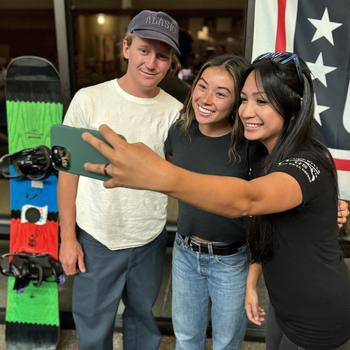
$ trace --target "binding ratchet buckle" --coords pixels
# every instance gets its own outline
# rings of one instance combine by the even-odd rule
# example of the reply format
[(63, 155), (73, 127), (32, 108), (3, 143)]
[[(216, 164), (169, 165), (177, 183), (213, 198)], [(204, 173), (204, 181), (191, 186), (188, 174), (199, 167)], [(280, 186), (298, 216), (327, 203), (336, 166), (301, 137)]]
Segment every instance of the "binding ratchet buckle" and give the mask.
[(25, 177), (31, 180), (42, 180), (48, 177), (54, 170), (52, 166), (50, 149), (44, 145), (33, 148), (28, 148), (12, 154), (7, 154), (0, 158), (0, 172), (4, 178), (21, 178)]
[[(24, 253), (9, 253), (3, 254), (0, 258), (0, 271), (3, 275), (15, 277), (15, 283), (13, 289), (19, 292), (23, 291), (26, 286), (31, 282), (37, 287), (41, 286), (42, 282), (55, 282), (62, 285), (65, 281), (64, 273), (61, 265), (59, 261), (54, 259), (48, 254), (31, 254), (23, 252)], [(5, 259), (9, 259), (8, 265), (8, 269), (3, 268), (2, 264)]]

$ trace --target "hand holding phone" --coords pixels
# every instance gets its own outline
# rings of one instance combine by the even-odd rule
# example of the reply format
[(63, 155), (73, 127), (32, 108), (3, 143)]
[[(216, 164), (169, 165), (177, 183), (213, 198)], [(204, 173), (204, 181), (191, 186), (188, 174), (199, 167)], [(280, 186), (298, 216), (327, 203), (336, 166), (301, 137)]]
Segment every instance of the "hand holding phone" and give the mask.
[[(77, 128), (64, 125), (54, 125), (51, 129), (51, 155), (54, 168), (57, 170), (88, 177), (104, 181), (110, 179), (109, 175), (93, 173), (84, 169), (84, 165), (86, 162), (103, 164), (109, 163), (109, 160), (106, 158), (93, 147), (87, 143), (82, 138), (82, 133), (88, 132), (108, 144), (108, 143), (100, 133), (99, 131), (85, 128)], [(123, 136), (119, 135), (120, 136), (125, 139)]]

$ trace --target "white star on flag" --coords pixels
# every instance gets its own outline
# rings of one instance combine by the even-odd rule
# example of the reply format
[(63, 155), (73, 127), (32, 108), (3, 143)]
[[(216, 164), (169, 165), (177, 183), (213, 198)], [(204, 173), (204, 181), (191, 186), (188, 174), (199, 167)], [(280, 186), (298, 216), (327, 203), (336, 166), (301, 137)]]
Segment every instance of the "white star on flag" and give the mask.
[(316, 62), (315, 63), (307, 62), (308, 65), (315, 79), (318, 79), (326, 88), (327, 86), (326, 75), (331, 72), (338, 68), (337, 67), (329, 66), (324, 65), (323, 60), (322, 51), (317, 58)]
[(320, 114), (326, 110), (327, 110), (331, 107), (320, 105), (318, 105), (317, 101), (316, 94), (314, 94), (314, 101), (315, 107), (314, 116), (315, 120), (319, 123), (320, 126), (322, 126), (322, 123), (320, 118)]
[(328, 11), (326, 7), (321, 20), (308, 18), (308, 19), (313, 25), (316, 29), (316, 31), (311, 41), (311, 42), (315, 41), (320, 38), (325, 37), (334, 47), (333, 35), (332, 31), (343, 25), (342, 23), (332, 22), (329, 19)]

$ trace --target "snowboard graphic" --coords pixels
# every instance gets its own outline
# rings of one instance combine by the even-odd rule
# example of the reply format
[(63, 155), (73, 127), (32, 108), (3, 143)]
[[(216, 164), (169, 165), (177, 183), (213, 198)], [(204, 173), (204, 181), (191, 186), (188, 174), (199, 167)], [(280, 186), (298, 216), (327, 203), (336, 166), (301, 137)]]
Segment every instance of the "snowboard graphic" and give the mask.
[[(15, 154), (25, 149), (41, 146), (51, 147), (50, 140), (50, 130), (52, 125), (61, 123), (63, 111), (60, 93), (60, 83), (58, 73), (55, 68), (50, 62), (43, 58), (32, 56), (23, 56), (13, 59), (8, 66), (5, 84), (9, 150), (9, 154)], [(10, 253), (47, 254), (54, 259), (58, 259), (58, 213), (56, 192), (57, 178), (56, 174), (51, 173), (48, 177), (42, 180), (30, 179), (28, 177), (10, 178), (10, 201), (11, 211), (10, 234)], [(7, 350), (16, 349), (56, 349), (59, 336), (59, 318), (58, 285), (55, 281), (43, 281), (40, 285), (30, 282), (23, 290), (14, 288), (16, 281), (15, 277), (9, 277), (6, 314), (6, 346)], [(10, 173), (15, 170), (10, 167)]]

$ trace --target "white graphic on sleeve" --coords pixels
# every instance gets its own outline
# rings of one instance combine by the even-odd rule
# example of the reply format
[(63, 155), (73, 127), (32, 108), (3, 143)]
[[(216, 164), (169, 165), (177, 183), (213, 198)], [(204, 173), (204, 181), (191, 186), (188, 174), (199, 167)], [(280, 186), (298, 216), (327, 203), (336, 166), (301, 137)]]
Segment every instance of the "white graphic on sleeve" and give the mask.
[(299, 169), (307, 176), (308, 180), (310, 183), (316, 180), (316, 179), (320, 173), (320, 171), (318, 167), (312, 162), (304, 158), (290, 158), (288, 159), (283, 161), (278, 164), (278, 166), (284, 166), (286, 165), (293, 166)]

